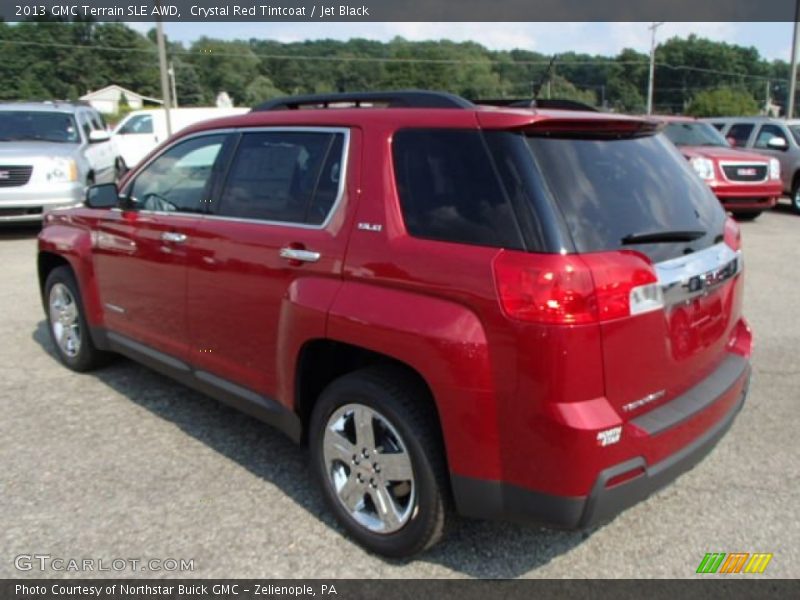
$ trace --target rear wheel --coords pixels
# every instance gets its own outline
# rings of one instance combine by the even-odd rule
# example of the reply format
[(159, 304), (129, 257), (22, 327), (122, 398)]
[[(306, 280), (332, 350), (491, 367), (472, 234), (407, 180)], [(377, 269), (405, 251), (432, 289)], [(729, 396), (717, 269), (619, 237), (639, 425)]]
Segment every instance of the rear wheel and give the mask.
[(50, 272), (45, 283), (45, 297), (47, 304), (47, 315), (50, 334), (60, 360), (70, 369), (81, 372), (91, 370), (107, 362), (109, 355), (97, 349), (90, 336), (77, 283), (71, 270), (67, 267), (57, 267)]
[(763, 211), (757, 210), (758, 211), (738, 212), (733, 214), (734, 218), (739, 221), (753, 221), (761, 215)]
[(394, 558), (411, 556), (435, 544), (443, 534), (448, 494), (447, 471), (439, 434), (437, 417), (425, 388), (401, 371), (390, 368), (368, 368), (345, 376), (333, 382), (322, 394), (313, 411), (310, 428), (310, 444), (312, 468), (322, 489), (327, 504), (344, 528), (362, 545), (371, 551)]

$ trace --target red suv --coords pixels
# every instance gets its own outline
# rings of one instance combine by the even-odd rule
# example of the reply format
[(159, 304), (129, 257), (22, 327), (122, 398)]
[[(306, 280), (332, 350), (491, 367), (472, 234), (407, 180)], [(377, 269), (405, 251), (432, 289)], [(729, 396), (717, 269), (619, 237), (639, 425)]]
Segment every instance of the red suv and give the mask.
[(724, 207), (740, 220), (751, 220), (757, 218), (763, 211), (773, 207), (784, 192), (779, 160), (733, 148), (717, 129), (708, 123), (688, 117), (658, 117), (666, 122), (665, 135), (675, 144), (697, 173), (711, 188)]
[(62, 362), (78, 372), (100, 365), (111, 351), (131, 357), (275, 426), (310, 449), (311, 464), (329, 507), (353, 537), (372, 551), (392, 556), (408, 556), (435, 543), (452, 511), (472, 517), (534, 521), (567, 528), (584, 528), (606, 521), (695, 465), (723, 435), (744, 403), (749, 380), (750, 332), (742, 314), (742, 265), (739, 232), (709, 190), (651, 120), (598, 113), (481, 107), (455, 96), (429, 92), (390, 92), (289, 98), (268, 102), (248, 114), (194, 125), (160, 146), (119, 184), (90, 187), (84, 207), (50, 212), (39, 238), (38, 270), (52, 337)]

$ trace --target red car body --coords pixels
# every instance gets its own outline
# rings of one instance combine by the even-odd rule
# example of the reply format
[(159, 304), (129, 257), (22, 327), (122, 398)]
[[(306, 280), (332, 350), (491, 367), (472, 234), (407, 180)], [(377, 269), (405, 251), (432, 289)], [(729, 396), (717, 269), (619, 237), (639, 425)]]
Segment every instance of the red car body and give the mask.
[[(723, 145), (715, 146), (708, 145), (700, 146), (677, 144), (680, 151), (688, 160), (703, 158), (710, 160), (713, 164), (713, 176), (705, 180), (725, 209), (735, 214), (766, 210), (773, 207), (784, 192), (780, 174), (776, 177), (770, 175), (769, 157)], [(705, 127), (711, 126), (690, 117), (660, 117), (668, 124), (687, 123)]]
[[(709, 269), (692, 274), (671, 293), (693, 293), (666, 307), (636, 315), (625, 313), (629, 289), (659, 281), (655, 263), (639, 251), (539, 253), (428, 240), (409, 235), (401, 209), (392, 153), (394, 137), (405, 129), (491, 131), (619, 131), (644, 127), (645, 120), (597, 114), (484, 108), (467, 109), (339, 109), (260, 112), (194, 125), (154, 151), (152, 159), (179, 140), (208, 131), (246, 131), (250, 128), (333, 127), (349, 131), (345, 193), (325, 226), (312, 228), (202, 216), (119, 209), (78, 208), (49, 213), (39, 239), (39, 272), (43, 283), (54, 266), (69, 265), (78, 281), (94, 344), (131, 356), (275, 425), (301, 442), (314, 398), (334, 374), (322, 367), (335, 353), (388, 357), (420, 375), (435, 399), (456, 506), (463, 515), (544, 522), (561, 527), (583, 527), (602, 522), (653, 492), (699, 461), (728, 428), (743, 403), (749, 379), (750, 332), (742, 313), (743, 280), (735, 225), (726, 224), (725, 241), (712, 247), (729, 258), (724, 266), (708, 253)], [(585, 292), (548, 288), (550, 309), (586, 301), (588, 308), (576, 317), (515, 318), (517, 263), (533, 264), (544, 280), (584, 273)], [(313, 263), (286, 261), (280, 251), (286, 247), (317, 251), (322, 259)], [(608, 311), (622, 297), (623, 310), (603, 319), (595, 305), (599, 293), (608, 294)], [(146, 159), (119, 184), (123, 193), (150, 160)], [(742, 187), (719, 185), (722, 199), (741, 192)], [(165, 232), (186, 236), (181, 245), (165, 242)]]

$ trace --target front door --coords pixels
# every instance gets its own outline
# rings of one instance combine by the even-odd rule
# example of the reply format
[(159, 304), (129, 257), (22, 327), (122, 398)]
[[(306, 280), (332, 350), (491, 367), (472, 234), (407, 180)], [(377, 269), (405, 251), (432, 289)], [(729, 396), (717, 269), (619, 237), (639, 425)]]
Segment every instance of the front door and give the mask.
[(186, 326), (186, 285), (187, 243), (195, 234), (199, 222), (207, 210), (209, 194), (226, 139), (226, 134), (208, 134), (178, 142), (144, 167), (121, 192), (131, 199), (132, 210), (110, 211), (98, 222), (94, 253), (95, 271), (105, 314), (106, 326), (110, 331), (183, 360), (188, 358)]

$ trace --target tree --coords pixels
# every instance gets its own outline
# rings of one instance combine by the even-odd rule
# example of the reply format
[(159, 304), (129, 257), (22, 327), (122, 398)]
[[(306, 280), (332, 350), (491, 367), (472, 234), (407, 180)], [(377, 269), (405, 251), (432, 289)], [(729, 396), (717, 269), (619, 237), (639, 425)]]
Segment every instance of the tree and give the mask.
[(744, 116), (757, 114), (759, 107), (752, 95), (744, 90), (726, 87), (703, 91), (697, 93), (689, 106), (688, 114), (698, 117), (733, 116)]
[(286, 94), (275, 86), (271, 79), (263, 75), (259, 75), (245, 88), (244, 104), (251, 106), (256, 105), (269, 99), (286, 95)]

